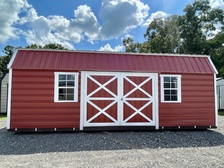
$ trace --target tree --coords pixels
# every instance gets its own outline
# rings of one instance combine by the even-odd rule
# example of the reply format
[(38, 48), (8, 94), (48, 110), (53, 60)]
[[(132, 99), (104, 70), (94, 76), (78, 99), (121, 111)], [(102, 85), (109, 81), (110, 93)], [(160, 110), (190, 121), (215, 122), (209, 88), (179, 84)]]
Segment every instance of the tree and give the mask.
[(11, 58), (15, 50), (15, 47), (8, 45), (3, 49), (3, 53), (6, 55), (0, 57), (0, 77), (1, 77), (8, 73), (8, 71), (7, 66), (10, 61)]
[(223, 20), (224, 16), (223, 10), (219, 9), (212, 9), (209, 3), (209, 0), (196, 0), (191, 6), (191, 4), (186, 6), (184, 10), (185, 14), (184, 15), (179, 17), (179, 25), (181, 34), (180, 34), (182, 41), (182, 52), (186, 54), (209, 54), (209, 49), (207, 43), (207, 39), (215, 35), (213, 33), (215, 29), (216, 31), (216, 24), (222, 24), (221, 29), (223, 29)]
[(41, 48), (46, 49), (53, 49), (64, 50), (68, 50), (68, 49), (63, 47), (61, 44), (50, 43), (45, 45)]
[(209, 52), (211, 56), (211, 58), (216, 67), (219, 72), (219, 76), (223, 75), (224, 73), (224, 33), (220, 33), (218, 34), (214, 37), (215, 38), (209, 40), (209, 46), (210, 50)]
[(160, 19), (154, 19), (150, 24), (147, 29), (145, 34), (144, 35), (144, 39), (145, 37), (146, 41), (142, 43), (134, 42), (134, 40), (133, 39), (129, 37), (129, 38), (123, 40), (123, 44), (126, 48), (126, 52), (139, 52), (150, 53), (148, 52), (155, 53), (175, 53), (179, 51), (180, 38), (180, 34), (178, 24), (178, 15), (174, 15), (164, 19), (158, 18)]
[(60, 44), (52, 43), (48, 43), (50, 44), (47, 44), (43, 46), (35, 44), (32, 44), (25, 47), (25, 48), (36, 49), (54, 49), (63, 50), (67, 50), (69, 49), (65, 48)]
[(36, 44), (32, 44), (27, 46), (24, 48), (33, 49), (37, 49), (41, 47)]
[[(1, 77), (6, 74), (8, 73), (8, 71), (7, 66), (10, 61), (12, 56), (14, 52), (17, 48), (23, 48), (21, 47), (16, 47), (16, 48), (12, 46), (8, 45), (4, 48), (3, 53), (5, 54), (4, 56), (0, 56), (0, 77)], [(43, 46), (39, 46), (36, 44), (29, 45), (24, 48), (39, 49), (54, 49), (63, 50), (67, 50), (67, 48), (65, 48), (60, 44), (55, 44), (49, 43), (51, 44), (47, 44)]]
[(134, 43), (134, 40), (130, 37), (126, 38), (128, 39), (123, 39), (123, 45), (125, 46), (126, 52), (133, 52), (134, 53), (139, 52), (140, 43)]
[(164, 19), (158, 18), (160, 19), (154, 19), (150, 24), (147, 29), (145, 34), (144, 35), (144, 36), (149, 44), (150, 42), (150, 48), (151, 49), (147, 50), (153, 53), (173, 53), (177, 52), (180, 39), (180, 34), (178, 26), (178, 17), (177, 15), (173, 15)]

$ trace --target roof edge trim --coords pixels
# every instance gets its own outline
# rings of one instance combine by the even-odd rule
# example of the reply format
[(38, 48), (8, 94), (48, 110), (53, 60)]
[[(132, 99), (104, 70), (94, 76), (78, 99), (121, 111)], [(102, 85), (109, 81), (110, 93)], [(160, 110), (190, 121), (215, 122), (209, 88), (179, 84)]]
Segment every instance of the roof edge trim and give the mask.
[(83, 53), (91, 53), (108, 54), (113, 54), (117, 55), (115, 54), (131, 55), (137, 55), (154, 56), (178, 56), (183, 57), (181, 56), (186, 57), (210, 57), (207, 55), (202, 55), (180, 54), (161, 53), (139, 53), (123, 52), (113, 52), (107, 51), (109, 52), (103, 51), (98, 51), (82, 50), (66, 50), (44, 49), (25, 49), (21, 48), (16, 50), (25, 51), (38, 51), (36, 52), (40, 51), (41, 53), (41, 51), (58, 52), (66, 52)]
[(14, 61), (18, 51), (18, 49), (16, 49), (12, 56), (12, 57), (8, 65), (7, 66), (8, 69), (10, 69)]
[(215, 72), (215, 74), (218, 74), (218, 72), (213, 62), (212, 61), (210, 56), (208, 56), (208, 59), (213, 68), (213, 69)]

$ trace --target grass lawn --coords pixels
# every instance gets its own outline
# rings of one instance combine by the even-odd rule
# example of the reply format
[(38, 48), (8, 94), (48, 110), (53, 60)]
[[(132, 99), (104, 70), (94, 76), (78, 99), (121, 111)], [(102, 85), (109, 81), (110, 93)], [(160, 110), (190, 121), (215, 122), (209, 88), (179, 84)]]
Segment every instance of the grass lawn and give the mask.
[(224, 116), (224, 111), (222, 111), (224, 110), (220, 111), (219, 110), (218, 115), (223, 116)]
[(7, 119), (7, 115), (5, 114), (0, 114), (0, 120), (6, 120)]

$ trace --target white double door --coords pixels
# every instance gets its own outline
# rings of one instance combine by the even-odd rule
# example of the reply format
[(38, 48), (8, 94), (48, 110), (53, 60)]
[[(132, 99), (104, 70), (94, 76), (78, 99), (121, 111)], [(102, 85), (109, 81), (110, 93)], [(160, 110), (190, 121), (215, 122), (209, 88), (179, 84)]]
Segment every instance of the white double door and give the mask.
[(82, 72), (81, 91), (81, 117), (80, 124), (81, 130), (83, 127), (106, 126), (154, 126), (158, 127), (158, 84), (158, 74), (150, 73), (131, 73), (109, 72)]

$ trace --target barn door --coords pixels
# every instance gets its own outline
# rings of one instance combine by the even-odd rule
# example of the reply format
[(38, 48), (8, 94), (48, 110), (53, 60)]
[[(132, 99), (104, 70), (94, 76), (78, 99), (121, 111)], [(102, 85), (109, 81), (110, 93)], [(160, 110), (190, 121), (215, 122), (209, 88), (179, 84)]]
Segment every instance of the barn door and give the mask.
[(156, 116), (157, 84), (157, 74), (135, 73), (126, 73), (104, 72), (82, 72), (82, 85), (81, 83), (82, 90), (81, 105), (82, 103), (81, 109), (80, 130), (82, 127), (97, 126), (156, 126)]
[(122, 93), (123, 93), (121, 98), (122, 104), (122, 120), (121, 125), (145, 125), (145, 126), (149, 125), (154, 126), (155, 124), (155, 116), (154, 103), (156, 99), (154, 98), (156, 98), (153, 92), (154, 88), (153, 89), (154, 79), (154, 74), (144, 74), (140, 73), (136, 74), (124, 73), (126, 74), (122, 74), (122, 82), (123, 86), (122, 89), (123, 89)]
[(118, 89), (119, 85), (118, 87), (119, 74), (117, 73), (111, 73), (91, 72), (87, 72), (83, 73), (83, 74), (85, 82), (82, 82), (82, 87), (85, 87), (84, 92), (84, 105), (83, 109), (84, 113), (84, 126), (112, 126), (119, 125), (118, 110), (119, 112)]

